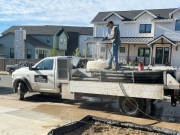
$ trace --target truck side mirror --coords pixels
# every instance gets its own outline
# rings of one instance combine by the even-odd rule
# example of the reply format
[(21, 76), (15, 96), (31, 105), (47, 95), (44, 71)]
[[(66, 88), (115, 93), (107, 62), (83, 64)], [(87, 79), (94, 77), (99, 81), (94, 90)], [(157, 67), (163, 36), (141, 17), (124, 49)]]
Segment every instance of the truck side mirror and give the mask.
[(33, 65), (29, 64), (29, 70), (32, 70), (32, 66)]

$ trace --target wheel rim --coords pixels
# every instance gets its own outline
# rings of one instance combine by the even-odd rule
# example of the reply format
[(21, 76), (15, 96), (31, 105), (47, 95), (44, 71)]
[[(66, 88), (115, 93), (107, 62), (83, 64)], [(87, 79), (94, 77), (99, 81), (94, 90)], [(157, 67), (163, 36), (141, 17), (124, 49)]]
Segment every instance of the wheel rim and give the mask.
[[(128, 99), (127, 98), (123, 100), (123, 102), (122, 102), (122, 107), (123, 107), (123, 109), (126, 113), (128, 113), (128, 114), (135, 114), (137, 112), (138, 109), (136, 107), (138, 107), (138, 103), (136, 102), (137, 101), (131, 98), (128, 98)], [(132, 103), (134, 103), (132, 104)], [(137, 106), (135, 107), (135, 106)], [(134, 105), (133, 105), (134, 104)]]

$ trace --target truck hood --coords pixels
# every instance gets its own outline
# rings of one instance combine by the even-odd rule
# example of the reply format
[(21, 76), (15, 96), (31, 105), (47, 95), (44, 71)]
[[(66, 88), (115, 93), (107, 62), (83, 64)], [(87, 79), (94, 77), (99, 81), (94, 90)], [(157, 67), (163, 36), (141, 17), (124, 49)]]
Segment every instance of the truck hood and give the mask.
[(29, 67), (24, 67), (20, 68), (14, 71), (17, 72), (24, 72), (29, 71)]

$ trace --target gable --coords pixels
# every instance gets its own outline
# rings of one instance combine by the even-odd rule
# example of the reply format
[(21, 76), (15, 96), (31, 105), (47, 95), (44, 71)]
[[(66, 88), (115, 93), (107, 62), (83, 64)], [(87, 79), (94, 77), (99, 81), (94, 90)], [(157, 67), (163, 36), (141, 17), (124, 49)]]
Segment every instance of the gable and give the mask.
[(177, 12), (173, 14), (172, 18), (175, 19), (180, 19), (180, 10), (177, 11)]
[(175, 10), (174, 10), (170, 13), (169, 14), (170, 17), (172, 18), (173, 15), (179, 11), (180, 11), (180, 7), (178, 8)]
[(110, 17), (113, 15), (121, 19), (121, 20), (125, 19), (123, 17), (114, 12), (112, 12), (109, 14), (104, 18), (102, 19), (105, 21)]
[(134, 21), (135, 20), (141, 16), (146, 13), (147, 14), (148, 14), (154, 18), (157, 18), (157, 16), (150, 12), (151, 11), (145, 10), (139, 14), (138, 15), (134, 17)]
[(62, 38), (65, 39), (63, 38), (68, 39), (68, 37), (66, 33), (65, 32), (61, 32), (63, 33), (58, 37), (60, 38)]
[(109, 21), (113, 21), (115, 25), (116, 24), (119, 24), (122, 20), (118, 17), (115, 15), (113, 15), (106, 20), (108, 22)]
[(137, 21), (141, 23), (151, 23), (151, 21), (155, 18), (147, 13), (145, 13), (142, 15), (138, 18), (137, 18), (136, 22)]

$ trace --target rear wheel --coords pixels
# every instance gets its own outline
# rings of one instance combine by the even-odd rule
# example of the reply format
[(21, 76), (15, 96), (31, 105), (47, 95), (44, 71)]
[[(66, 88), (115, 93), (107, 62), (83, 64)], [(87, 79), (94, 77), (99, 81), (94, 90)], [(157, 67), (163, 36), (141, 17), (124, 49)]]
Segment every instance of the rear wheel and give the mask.
[(24, 93), (25, 89), (25, 85), (23, 83), (19, 83), (19, 85), (17, 91), (18, 98), (19, 100), (23, 100), (24, 99), (25, 91)]
[(13, 75), (11, 74), (15, 71), (11, 69), (9, 72), (10, 75)]
[(143, 104), (141, 99), (134, 98), (130, 98), (120, 97), (119, 100), (119, 106), (120, 112), (124, 114), (125, 115), (134, 117), (135, 116), (139, 116), (141, 115), (141, 111), (140, 110), (144, 111), (143, 110)]

